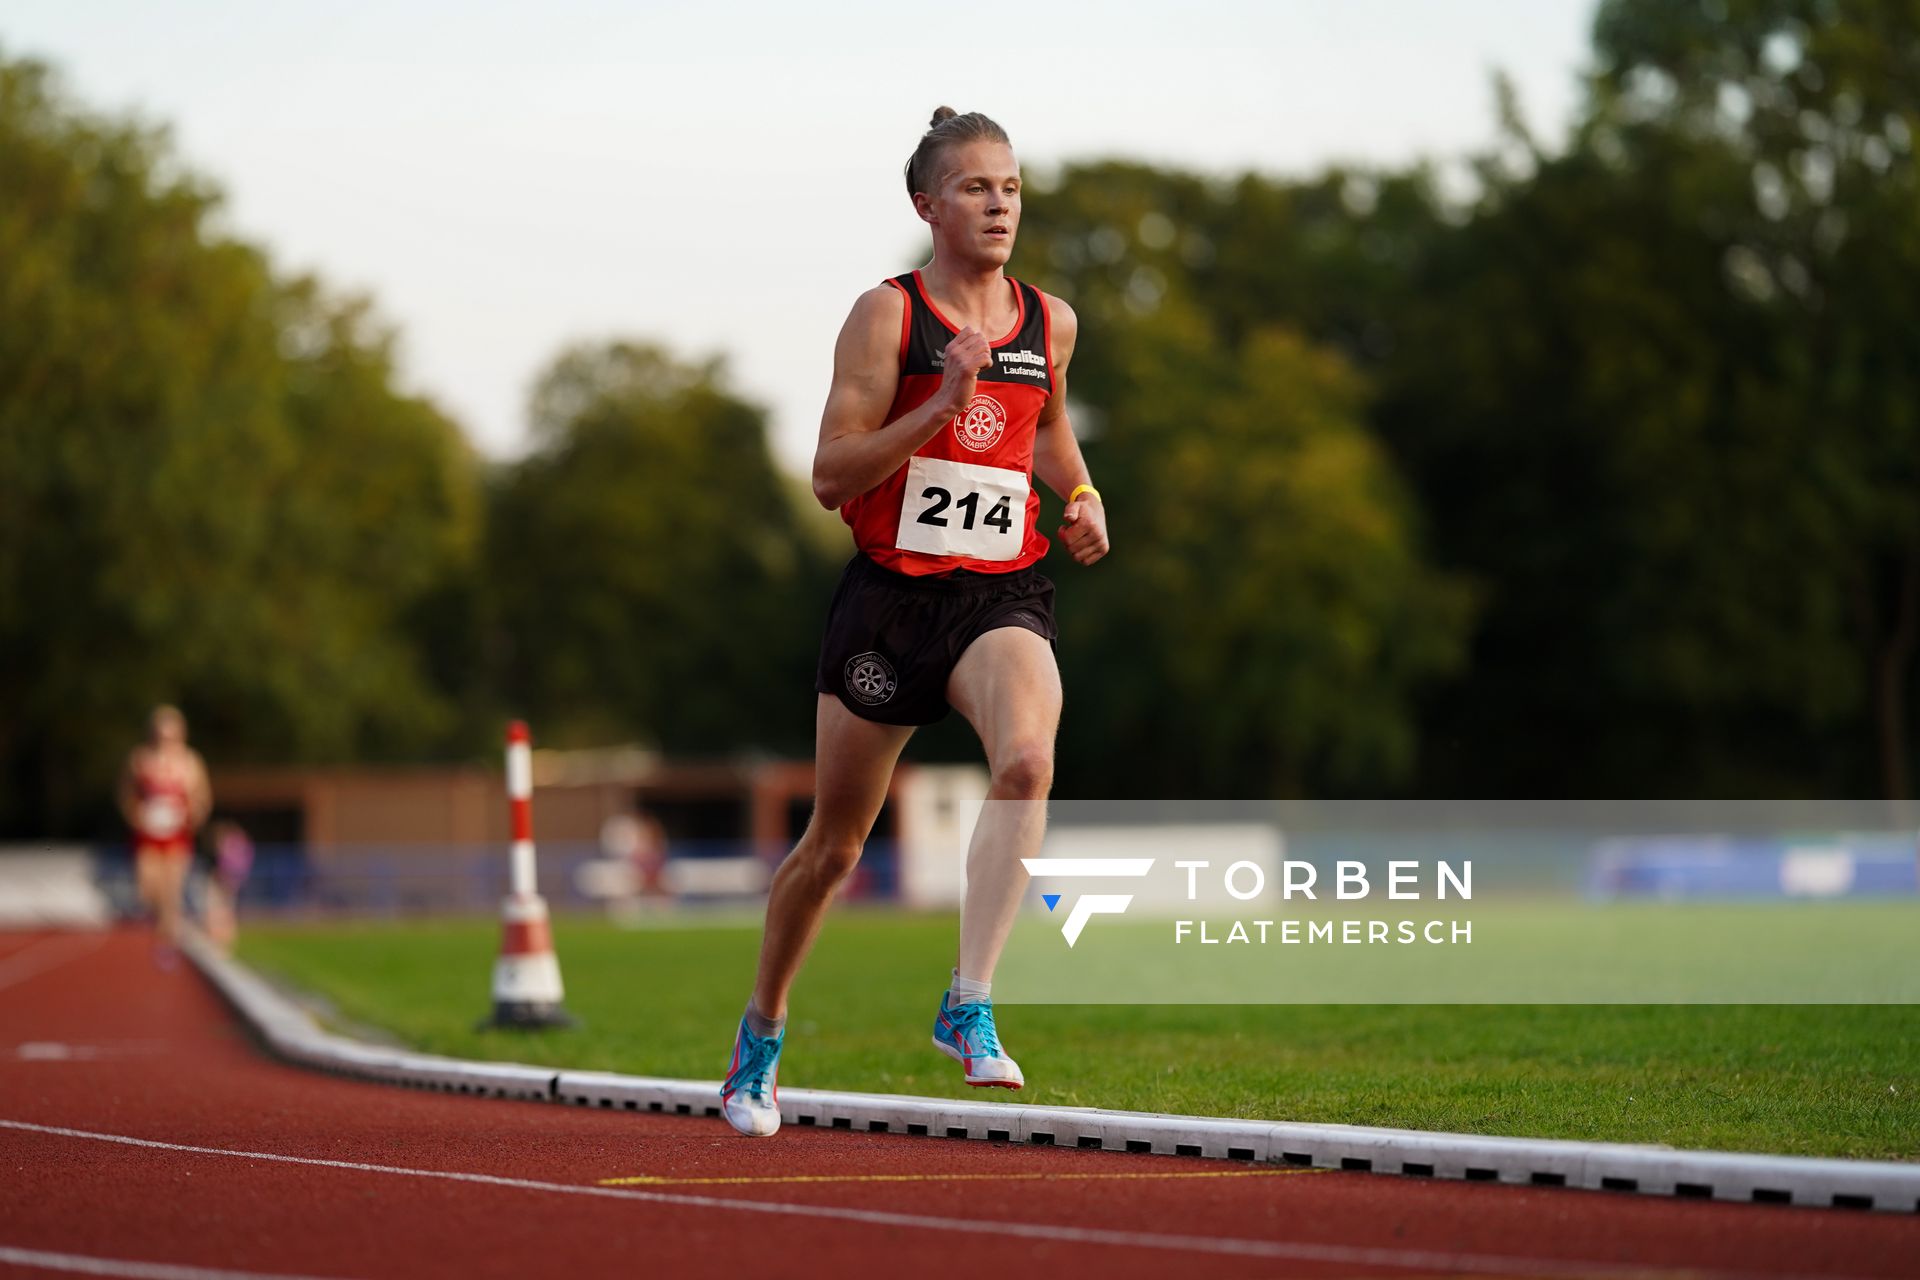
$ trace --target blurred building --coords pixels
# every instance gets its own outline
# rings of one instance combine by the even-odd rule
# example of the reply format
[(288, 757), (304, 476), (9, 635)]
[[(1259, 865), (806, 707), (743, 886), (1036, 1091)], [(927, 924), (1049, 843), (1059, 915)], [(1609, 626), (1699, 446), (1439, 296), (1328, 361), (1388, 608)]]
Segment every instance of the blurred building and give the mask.
[[(252, 892), (263, 906), (409, 911), (485, 908), (499, 892), (509, 835), (504, 776), (497, 766), (427, 767), (231, 767), (213, 771), (216, 816), (240, 823), (261, 850)], [(811, 762), (753, 758), (700, 762), (670, 761), (637, 749), (534, 752), (534, 834), (539, 849), (542, 890), (557, 905), (585, 905), (602, 894), (608, 860), (623, 858), (636, 817), (663, 836), (665, 866), (652, 885), (671, 896), (720, 898), (755, 893), (804, 829), (813, 808), (814, 772)], [(958, 904), (967, 842), (986, 787), (985, 771), (975, 767), (901, 766), (848, 895), (933, 907)]]

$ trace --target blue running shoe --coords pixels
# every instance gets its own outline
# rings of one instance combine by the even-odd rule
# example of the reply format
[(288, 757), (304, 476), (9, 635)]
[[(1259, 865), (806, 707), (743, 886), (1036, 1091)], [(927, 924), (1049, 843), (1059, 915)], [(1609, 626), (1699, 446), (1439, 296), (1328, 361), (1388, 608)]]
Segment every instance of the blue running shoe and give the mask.
[(998, 1039), (991, 1002), (982, 1000), (954, 1006), (949, 1004), (950, 992), (944, 992), (935, 1025), (932, 1040), (935, 1047), (963, 1065), (965, 1082), (971, 1086), (1019, 1089), (1024, 1085), (1024, 1077), (1017, 1063), (1006, 1054)]
[(773, 1135), (781, 1124), (777, 1094), (777, 1071), (785, 1030), (771, 1037), (758, 1036), (750, 1030), (743, 1015), (737, 1034), (732, 1063), (720, 1091), (725, 1119), (739, 1132), (748, 1136), (761, 1137)]

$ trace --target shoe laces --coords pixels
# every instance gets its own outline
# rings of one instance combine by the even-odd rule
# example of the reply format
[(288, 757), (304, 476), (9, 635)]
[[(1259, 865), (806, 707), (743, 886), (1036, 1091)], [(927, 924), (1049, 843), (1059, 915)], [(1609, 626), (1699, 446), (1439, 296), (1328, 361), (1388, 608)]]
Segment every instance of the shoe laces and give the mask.
[(947, 1016), (957, 1036), (961, 1037), (976, 1050), (976, 1056), (993, 1057), (1002, 1056), (991, 1002), (982, 1000), (948, 1007)]
[(780, 1052), (783, 1036), (761, 1037), (743, 1025), (739, 1034), (739, 1064), (728, 1077), (723, 1088), (723, 1096), (743, 1091), (756, 1100), (763, 1100), (767, 1097), (770, 1080)]

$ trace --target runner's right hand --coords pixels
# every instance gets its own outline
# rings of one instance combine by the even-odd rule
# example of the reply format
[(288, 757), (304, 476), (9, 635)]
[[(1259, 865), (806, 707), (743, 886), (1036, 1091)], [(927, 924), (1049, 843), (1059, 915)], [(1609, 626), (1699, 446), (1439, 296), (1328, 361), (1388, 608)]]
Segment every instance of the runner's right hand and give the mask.
[(969, 326), (960, 331), (944, 349), (943, 379), (940, 390), (952, 414), (960, 414), (971, 401), (975, 393), (977, 374), (991, 365), (991, 351), (988, 343), (980, 332)]

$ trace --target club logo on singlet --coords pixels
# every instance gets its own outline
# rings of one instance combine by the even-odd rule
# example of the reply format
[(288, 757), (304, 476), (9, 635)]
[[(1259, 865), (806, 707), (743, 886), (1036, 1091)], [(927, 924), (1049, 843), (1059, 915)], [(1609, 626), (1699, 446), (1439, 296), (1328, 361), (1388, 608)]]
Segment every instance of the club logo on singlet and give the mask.
[(1007, 410), (996, 400), (987, 394), (976, 394), (962, 412), (953, 419), (954, 432), (960, 444), (971, 451), (982, 452), (992, 448), (1003, 436), (1007, 422)]
[(870, 651), (849, 658), (844, 670), (846, 686), (850, 695), (864, 704), (875, 705), (888, 701), (897, 690), (897, 677), (891, 664), (879, 653)]

